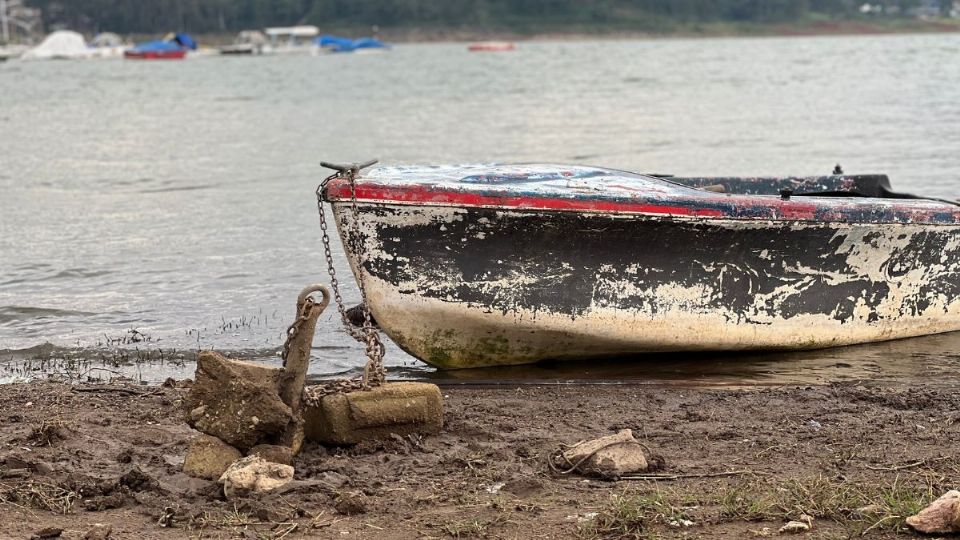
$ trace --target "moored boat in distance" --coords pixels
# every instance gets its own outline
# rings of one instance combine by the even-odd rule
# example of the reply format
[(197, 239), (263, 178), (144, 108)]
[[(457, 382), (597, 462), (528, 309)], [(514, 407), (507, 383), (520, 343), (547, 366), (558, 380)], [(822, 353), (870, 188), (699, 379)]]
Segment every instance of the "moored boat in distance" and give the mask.
[(95, 36), (89, 44), (92, 58), (119, 58), (123, 57), (125, 50), (130, 47), (118, 34), (110, 32), (103, 32)]
[(22, 45), (0, 45), (0, 62), (16, 59), (22, 56), (29, 48), (29, 47)]
[(269, 44), (263, 48), (264, 54), (315, 54), (319, 51), (313, 41), (319, 34), (319, 27), (306, 25), (305, 26), (265, 28), (264, 32), (269, 40)]
[(184, 59), (188, 51), (197, 49), (197, 43), (192, 37), (184, 33), (169, 34), (163, 39), (138, 44), (132, 48), (124, 51), (124, 58), (131, 59), (143, 59), (147, 60), (164, 59)]
[(352, 270), (365, 287), (367, 304), (381, 328), (404, 350), (431, 365), (453, 368), (521, 364), (550, 359), (578, 359), (632, 355), (653, 352), (823, 348), (960, 330), (960, 205), (894, 193), (885, 175), (835, 175), (816, 177), (752, 178), (679, 178), (644, 175), (590, 167), (549, 165), (473, 166), (380, 168), (359, 175), (353, 187), (345, 177), (334, 177), (320, 194), (331, 204)]
[(354, 39), (330, 35), (323, 35), (316, 38), (314, 42), (323, 52), (340, 53), (372, 54), (385, 52), (390, 50), (392, 46), (374, 37), (369, 37)]
[(512, 51), (516, 49), (516, 44), (512, 42), (494, 41), (489, 41), (485, 42), (479, 42), (473, 43), (468, 46), (468, 51), (473, 52), (501, 52)]
[(68, 30), (58, 30), (46, 36), (40, 44), (25, 51), (20, 58), (24, 60), (64, 60), (87, 59), (93, 57), (93, 51), (87, 44), (82, 34)]
[(246, 30), (240, 32), (231, 45), (222, 46), (218, 48), (220, 54), (227, 55), (258, 55), (263, 54), (268, 42), (267, 38), (262, 32), (255, 30)]

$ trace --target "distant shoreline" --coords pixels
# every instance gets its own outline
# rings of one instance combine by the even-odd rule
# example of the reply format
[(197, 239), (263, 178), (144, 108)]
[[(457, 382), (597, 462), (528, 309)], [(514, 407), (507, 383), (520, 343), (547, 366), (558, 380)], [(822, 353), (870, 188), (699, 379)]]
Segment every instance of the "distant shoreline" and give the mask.
[(960, 33), (960, 20), (929, 20), (898, 19), (896, 20), (872, 22), (855, 20), (847, 21), (825, 21), (791, 24), (745, 24), (713, 23), (697, 25), (680, 26), (662, 31), (574, 27), (534, 30), (526, 33), (514, 30), (438, 29), (385, 29), (379, 34), (386, 40), (404, 43), (429, 42), (463, 42), (487, 40), (542, 41), (560, 39), (574, 40), (597, 39), (655, 39), (745, 37), (795, 37), (849, 35), (875, 35), (929, 33)]
[[(678, 25), (660, 30), (645, 30), (604, 26), (571, 25), (567, 26), (545, 26), (525, 29), (458, 27), (405, 27), (381, 28), (378, 35), (383, 40), (396, 43), (466, 42), (495, 40), (500, 41), (515, 41), (657, 39), (733, 38), (750, 37), (798, 37), (948, 33), (960, 33), (960, 19), (900, 19), (868, 20), (858, 19), (835, 21), (810, 21), (797, 23), (769, 24), (716, 22), (712, 23)], [(321, 33), (359, 37), (371, 34), (371, 27), (353, 26), (334, 29), (323, 25)], [(235, 33), (197, 34), (201, 45), (214, 46), (230, 43)]]

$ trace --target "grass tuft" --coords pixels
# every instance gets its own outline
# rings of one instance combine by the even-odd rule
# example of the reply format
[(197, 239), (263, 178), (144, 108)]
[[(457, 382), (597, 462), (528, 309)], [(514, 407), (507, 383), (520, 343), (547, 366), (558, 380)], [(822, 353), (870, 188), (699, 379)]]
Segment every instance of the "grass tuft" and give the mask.
[(675, 494), (658, 490), (651, 493), (637, 494), (625, 493), (613, 496), (610, 502), (593, 517), (580, 523), (578, 530), (579, 536), (586, 539), (603, 538), (632, 539), (637, 540), (655, 538), (655, 534), (649, 530), (649, 526), (657, 524), (673, 527), (685, 527), (693, 524), (693, 519), (687, 509)]

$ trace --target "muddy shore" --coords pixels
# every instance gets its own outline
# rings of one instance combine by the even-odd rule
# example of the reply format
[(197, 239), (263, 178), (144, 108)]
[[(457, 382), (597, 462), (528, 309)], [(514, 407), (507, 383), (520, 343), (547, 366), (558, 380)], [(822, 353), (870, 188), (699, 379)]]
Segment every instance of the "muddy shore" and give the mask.
[[(40, 382), (0, 385), (0, 538), (29, 538), (45, 529), (61, 529), (61, 538), (78, 538), (112, 529), (110, 538), (738, 538), (774, 535), (788, 520), (812, 516), (811, 538), (890, 538), (904, 536), (903, 518), (960, 482), (960, 462), (953, 444), (960, 432), (960, 399), (955, 381), (922, 384), (857, 383), (736, 390), (661, 386), (528, 386), (516, 388), (445, 388), (445, 429), (439, 436), (423, 438), (398, 438), (351, 448), (326, 448), (310, 443), (296, 461), (296, 481), (278, 490), (236, 501), (225, 501), (216, 483), (189, 478), (179, 471), (192, 431), (182, 422), (179, 404), (186, 391), (184, 385), (148, 386), (121, 383), (86, 385)], [(629, 427), (662, 465), (661, 479), (609, 482), (550, 472), (545, 458), (562, 444), (608, 434)]]

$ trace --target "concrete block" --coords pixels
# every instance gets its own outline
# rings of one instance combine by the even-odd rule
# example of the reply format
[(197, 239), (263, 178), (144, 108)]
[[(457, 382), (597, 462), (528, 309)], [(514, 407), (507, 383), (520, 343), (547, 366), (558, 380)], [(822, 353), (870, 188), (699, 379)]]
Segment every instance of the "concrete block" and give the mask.
[(292, 466), (293, 464), (293, 453), (291, 448), (283, 446), (275, 445), (262, 444), (254, 447), (248, 452), (247, 456), (258, 456), (268, 462)]
[(339, 445), (355, 444), (367, 440), (388, 438), (392, 434), (405, 435), (413, 433), (436, 434), (442, 429), (443, 407), (441, 392), (436, 385), (426, 383), (398, 382), (386, 384), (368, 391), (361, 391), (324, 396), (318, 406), (309, 406), (304, 409), (305, 434), (307, 439), (324, 444)]
[(231, 360), (213, 352), (205, 351), (198, 356), (195, 381), (184, 401), (188, 424), (199, 431), (216, 437), (230, 445), (244, 451), (258, 444), (277, 441), (294, 420), (290, 407), (282, 401), (277, 392), (280, 370), (251, 363)]
[(190, 476), (212, 480), (217, 480), (229, 467), (233, 463), (242, 457), (240, 451), (217, 438), (208, 435), (202, 434), (191, 442), (184, 460), (183, 471)]

